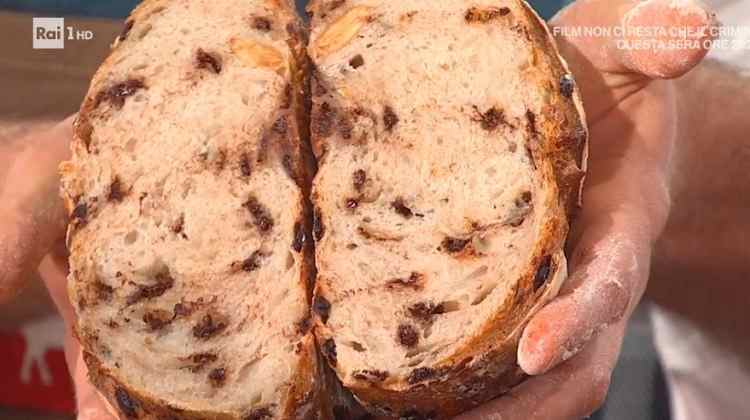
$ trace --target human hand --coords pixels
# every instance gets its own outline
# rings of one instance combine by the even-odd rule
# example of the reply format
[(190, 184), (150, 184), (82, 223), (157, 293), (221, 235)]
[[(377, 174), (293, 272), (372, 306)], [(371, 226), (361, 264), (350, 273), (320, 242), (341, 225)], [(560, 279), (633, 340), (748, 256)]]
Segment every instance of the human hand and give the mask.
[(107, 420), (114, 419), (88, 380), (86, 367), (81, 358), (81, 348), (71, 332), (75, 314), (68, 298), (66, 284), (67, 268), (64, 243), (66, 214), (59, 192), (58, 165), (70, 156), (69, 143), (72, 137), (72, 117), (50, 128), (34, 130), (23, 138), (0, 140), (0, 304), (8, 302), (22, 289), (33, 271), (39, 269), (52, 298), (65, 322), (66, 330), (64, 348), (67, 362), (75, 387), (79, 420)]
[[(519, 365), (533, 376), (510, 394), (462, 417), (466, 419), (573, 418), (588, 415), (603, 401), (611, 372), (616, 362), (627, 319), (642, 294), (647, 278), (652, 243), (662, 230), (669, 210), (669, 158), (675, 145), (675, 115), (672, 83), (658, 79), (680, 76), (698, 63), (705, 53), (704, 49), (657, 53), (650, 51), (628, 53), (617, 49), (613, 38), (564, 38), (559, 38), (561, 49), (574, 70), (581, 85), (590, 122), (592, 139), (588, 181), (584, 196), (586, 204), (571, 233), (571, 275), (558, 298), (537, 314), (525, 329), (519, 350)], [(57, 164), (68, 157), (71, 120), (67, 121), (42, 135), (0, 147), (0, 302), (8, 300), (22, 285), (25, 274), (36, 268), (43, 256), (58, 246), (64, 234), (65, 214), (58, 196)], [(633, 0), (589, 0), (577, 2), (556, 18), (556, 25), (612, 25), (629, 16), (629, 24), (709, 25), (711, 17), (698, 7), (693, 14), (669, 9), (671, 2), (689, 10), (696, 6), (690, 1), (653, 0), (643, 3)], [(80, 419), (113, 419), (87, 378), (79, 347), (71, 332), (73, 312), (67, 298), (65, 283), (66, 268), (60, 251), (47, 261), (44, 279), (66, 323), (66, 355), (75, 384)], [(584, 348), (575, 358), (563, 361)]]
[(508, 394), (459, 418), (463, 420), (571, 419), (589, 416), (603, 403), (618, 356), (628, 319), (643, 294), (647, 283), (653, 243), (663, 231), (670, 209), (670, 158), (676, 145), (676, 119), (674, 87), (668, 79), (679, 77), (697, 65), (707, 52), (703, 41), (710, 40), (708, 28), (715, 24), (713, 15), (693, 0), (580, 0), (558, 14), (551, 23), (553, 27), (612, 27), (622, 24), (624, 28), (649, 27), (706, 29), (697, 39), (700, 45), (691, 49), (657, 50), (652, 48), (637, 50), (623, 48), (623, 42), (647, 39), (670, 40), (661, 34), (653, 38), (637, 38), (638, 34), (619, 39), (617, 33), (607, 37), (574, 37), (572, 32), (558, 31), (560, 51), (572, 67), (581, 88), (591, 132), (589, 163), (583, 210), (574, 223), (568, 243), (571, 273), (559, 296), (532, 318), (522, 335), (518, 351), (519, 365), (531, 377)]
[(28, 274), (36, 270), (45, 255), (52, 249), (53, 245), (63, 240), (66, 223), (65, 212), (59, 196), (59, 175), (57, 169), (58, 164), (69, 156), (69, 139), (72, 135), (72, 119), (48, 129), (45, 123), (33, 123), (23, 129), (31, 134), (17, 136), (12, 133), (10, 138), (0, 138), (0, 304), (8, 302), (24, 287), (24, 281), (29, 278)]

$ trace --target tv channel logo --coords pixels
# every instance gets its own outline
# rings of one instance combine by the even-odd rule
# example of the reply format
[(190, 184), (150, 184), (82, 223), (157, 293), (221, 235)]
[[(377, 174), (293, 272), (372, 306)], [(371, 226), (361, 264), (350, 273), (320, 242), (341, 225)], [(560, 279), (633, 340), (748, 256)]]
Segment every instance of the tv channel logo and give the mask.
[(65, 27), (64, 18), (41, 18), (33, 17), (33, 49), (64, 49), (65, 33)]

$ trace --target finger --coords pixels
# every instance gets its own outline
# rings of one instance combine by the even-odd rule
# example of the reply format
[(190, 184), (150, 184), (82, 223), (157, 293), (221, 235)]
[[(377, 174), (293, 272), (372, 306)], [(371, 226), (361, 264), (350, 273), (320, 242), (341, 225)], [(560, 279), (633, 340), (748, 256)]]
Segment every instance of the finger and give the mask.
[(717, 24), (715, 15), (703, 4), (695, 0), (580, 0), (562, 11), (553, 19), (553, 25), (561, 27), (570, 26), (579, 27), (586, 26), (612, 29), (597, 36), (565, 36), (573, 33), (566, 31), (559, 32), (565, 40), (578, 49), (601, 70), (617, 73), (637, 73), (653, 78), (672, 78), (680, 76), (695, 66), (708, 52), (709, 41), (714, 33), (713, 29)]
[(563, 10), (551, 21), (561, 52), (570, 63), (578, 78), (584, 82), (581, 87), (586, 105), (594, 120), (610, 105), (617, 102), (653, 79), (664, 79), (679, 77), (697, 65), (707, 53), (717, 25), (715, 14), (696, 0), (579, 0)]
[[(663, 229), (669, 213), (668, 162), (674, 135), (674, 125), (669, 123), (669, 108), (651, 98), (666, 97), (670, 83), (660, 81), (649, 85), (643, 93), (646, 99), (635, 102), (628, 99), (619, 105), (628, 118), (621, 118), (618, 113), (609, 114), (601, 124), (592, 127), (592, 135), (607, 145), (592, 149), (591, 173), (597, 175), (588, 182), (585, 190), (583, 210), (573, 226), (569, 240), (575, 246), (570, 263), (571, 273), (558, 297), (533, 317), (522, 334), (518, 352), (519, 364), (529, 374), (541, 374), (574, 354), (601, 329), (629, 313), (639, 301), (646, 286), (651, 255), (651, 245)], [(632, 125), (631, 118), (641, 122), (636, 129)]]
[(59, 183), (58, 164), (70, 156), (69, 142), (72, 137), (72, 117), (47, 131), (19, 141), (19, 148), (14, 159), (0, 181), (0, 266), (0, 303), (10, 300), (23, 286), (28, 273), (35, 269), (53, 244), (64, 236), (66, 215), (62, 201), (59, 196)]
[(603, 404), (608, 390), (612, 372), (617, 361), (625, 327), (625, 320), (607, 329), (579, 355), (545, 375), (530, 378), (507, 394), (471, 412), (458, 417), (457, 420), (492, 420), (579, 419), (590, 415)]
[(647, 272), (642, 261), (649, 258), (648, 252), (639, 251), (640, 239), (628, 233), (613, 233), (611, 225), (601, 224), (597, 226), (589, 226), (577, 249), (571, 264), (575, 269), (558, 297), (534, 316), (523, 332), (518, 349), (518, 363), (527, 374), (534, 375), (542, 374), (576, 354), (600, 331), (622, 319), (634, 300), (632, 295), (636, 285)]
[(56, 307), (58, 312), (62, 317), (67, 328), (71, 329), (75, 322), (75, 313), (67, 293), (67, 275), (68, 271), (67, 258), (63, 251), (53, 247), (54, 251), (47, 255), (42, 261), (39, 266), (39, 272), (42, 279), (52, 300)]
[(75, 386), (75, 391), (76, 405), (78, 413), (77, 420), (116, 420), (116, 416), (112, 407), (108, 404), (91, 383), (88, 378), (88, 370), (82, 358), (82, 354), (78, 343), (72, 335), (66, 336), (66, 356)]

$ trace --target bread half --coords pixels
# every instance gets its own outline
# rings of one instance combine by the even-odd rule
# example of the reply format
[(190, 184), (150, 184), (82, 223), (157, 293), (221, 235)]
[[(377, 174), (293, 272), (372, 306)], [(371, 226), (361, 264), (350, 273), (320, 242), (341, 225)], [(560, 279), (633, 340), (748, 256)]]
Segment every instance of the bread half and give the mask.
[(515, 359), (519, 334), (530, 316), (557, 293), (567, 274), (563, 248), (572, 211), (577, 207), (585, 168), (587, 130), (577, 88), (544, 23), (525, 2), (516, 0), (398, 0), (315, 1), (308, 7), (313, 16), (308, 51), (313, 63), (311, 137), (319, 168), (312, 190), (318, 276), (313, 304), (319, 350), (345, 386), (374, 414), (398, 418), (448, 418), (503, 393), (524, 379)]
[(304, 36), (291, 4), (280, 0), (148, 0), (131, 14), (109, 57), (95, 75), (77, 121), (72, 160), (62, 166), (64, 193), (72, 217), (68, 235), (71, 268), (69, 292), (79, 319), (76, 328), (93, 381), (123, 419), (240, 419), (247, 420), (320, 418), (318, 357), (310, 327), (309, 308), (312, 265), (306, 193), (310, 172), (302, 139), (306, 130), (302, 96), (304, 81)]

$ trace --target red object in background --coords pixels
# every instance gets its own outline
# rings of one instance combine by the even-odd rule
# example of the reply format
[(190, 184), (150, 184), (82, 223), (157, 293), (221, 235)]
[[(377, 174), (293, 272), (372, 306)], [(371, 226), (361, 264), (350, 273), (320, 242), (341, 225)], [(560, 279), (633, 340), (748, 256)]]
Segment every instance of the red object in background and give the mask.
[(62, 346), (62, 331), (57, 328), (64, 328), (59, 320), (50, 318), (22, 326), (22, 330), (14, 333), (0, 332), (0, 406), (69, 414), (74, 413), (75, 405), (72, 381), (68, 372)]

